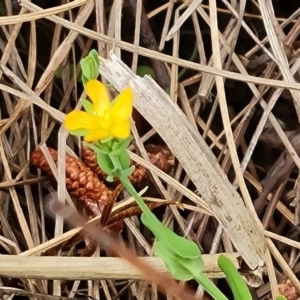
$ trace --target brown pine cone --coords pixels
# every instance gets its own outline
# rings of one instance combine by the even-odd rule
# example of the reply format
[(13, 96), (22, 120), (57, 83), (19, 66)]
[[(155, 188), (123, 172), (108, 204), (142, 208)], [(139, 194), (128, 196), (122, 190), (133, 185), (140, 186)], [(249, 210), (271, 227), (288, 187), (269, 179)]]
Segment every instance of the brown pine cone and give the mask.
[(167, 173), (174, 167), (175, 161), (174, 155), (172, 154), (170, 150), (167, 146), (163, 145), (161, 145), (149, 144), (145, 146), (145, 148), (147, 152), (151, 163), (161, 170)]
[[(72, 196), (80, 200), (84, 207), (88, 208), (94, 215), (99, 215), (102, 211), (105, 205), (109, 203), (114, 196), (112, 191), (108, 189), (89, 168), (81, 161), (71, 156), (66, 154), (66, 187), (70, 194)], [(39, 149), (32, 152), (31, 155), (30, 160), (33, 165), (40, 169), (47, 174), (52, 175), (52, 172), (46, 159), (40, 149)], [(49, 147), (48, 149), (55, 163), (57, 163), (57, 151)]]
[[(150, 161), (154, 165), (165, 172), (169, 172), (174, 165), (174, 157), (170, 151), (166, 146), (150, 144), (144, 147), (147, 150)], [(85, 146), (82, 146), (82, 150), (81, 152), (84, 163), (93, 171), (97, 174), (100, 180), (104, 180), (107, 175), (99, 168), (96, 157), (96, 153), (91, 149)], [(145, 181), (149, 178), (148, 177), (146, 169), (142, 165), (137, 164), (133, 161), (129, 164), (135, 166), (134, 172), (128, 177), (132, 184), (142, 183), (140, 182)]]
[[(84, 163), (94, 172), (95, 172), (100, 180), (104, 180), (107, 176), (107, 174), (101, 170), (97, 162), (96, 155), (96, 153), (91, 149), (85, 146), (82, 146), (82, 150), (81, 152)], [(130, 166), (135, 165), (135, 168), (133, 172), (129, 177), (129, 179), (133, 184), (141, 182), (145, 177), (146, 175), (146, 171), (143, 167), (136, 164), (132, 161), (131, 160)], [(114, 182), (118, 182), (118, 181), (117, 177), (116, 179), (115, 177)]]
[(299, 299), (299, 293), (296, 288), (289, 279), (285, 279), (280, 283), (278, 285), (279, 294), (283, 296), (288, 300), (295, 300)]
[(97, 163), (96, 154), (93, 150), (88, 147), (82, 145), (81, 152), (82, 159), (86, 166), (90, 168), (98, 177), (101, 180), (103, 180), (106, 176), (105, 172), (102, 171)]

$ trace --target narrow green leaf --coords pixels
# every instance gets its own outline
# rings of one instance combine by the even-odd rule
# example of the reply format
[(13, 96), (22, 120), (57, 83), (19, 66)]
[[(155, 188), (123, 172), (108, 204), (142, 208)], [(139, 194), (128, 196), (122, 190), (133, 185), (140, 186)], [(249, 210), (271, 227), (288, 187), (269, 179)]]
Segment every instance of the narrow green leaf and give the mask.
[[(214, 300), (228, 300), (228, 299), (214, 284), (214, 283), (201, 272), (198, 273), (200, 274), (195, 274), (195, 279), (204, 289), (207, 293), (211, 295)], [(242, 298), (238, 300), (245, 300)]]
[(88, 114), (93, 114), (94, 110), (94, 108), (93, 104), (89, 101), (83, 98), (80, 98), (79, 100), (85, 110)]
[(88, 134), (89, 130), (85, 129), (80, 129), (76, 130), (70, 131), (70, 134), (77, 136), (84, 136)]
[[(105, 139), (99, 141), (99, 145), (102, 147), (104, 144), (105, 146), (105, 148), (110, 149), (111, 147), (111, 143), (113, 138), (111, 137), (109, 137)], [(110, 153), (111, 155), (111, 152)]]
[(91, 77), (91, 72), (90, 67), (86, 58), (84, 58), (80, 60), (80, 65), (82, 72), (82, 77), (86, 78), (88, 81)]
[(105, 84), (105, 87), (109, 89), (112, 88), (114, 88), (114, 85), (112, 84)]
[(127, 139), (123, 140), (113, 140), (110, 154), (113, 155), (120, 155), (118, 154), (125, 152), (132, 140), (132, 136), (129, 136)]
[(121, 170), (120, 172), (120, 176), (125, 177), (129, 177), (132, 173), (135, 167), (133, 166), (130, 167), (126, 169)]
[(116, 155), (118, 154), (117, 150), (121, 148), (121, 150), (125, 148), (127, 149), (132, 140), (132, 136), (130, 136), (125, 140), (115, 140), (113, 141), (111, 149), (112, 149), (111, 155)]
[(85, 142), (83, 142), (83, 145), (90, 148), (91, 149), (95, 152), (96, 152), (100, 151), (99, 146), (98, 148), (97, 144)]
[(282, 296), (283, 295), (279, 295), (274, 299), (277, 300), (287, 300), (286, 297)]
[(88, 79), (82, 72), (81, 80), (84, 87), (85, 87), (86, 83), (87, 85)]
[(92, 49), (89, 53), (89, 54), (88, 56), (92, 58), (94, 62), (94, 64), (98, 66), (98, 68), (100, 64), (99, 60), (99, 56), (98, 52), (94, 49)]
[(97, 142), (90, 147), (92, 149), (96, 152), (100, 151), (101, 152), (107, 155), (110, 155), (110, 149), (109, 142), (107, 143), (103, 143), (100, 141)]
[[(114, 150), (110, 150), (110, 154), (114, 156), (118, 156), (119, 155), (125, 151), (126, 151), (127, 147), (121, 143), (117, 146), (119, 147)], [(116, 148), (115, 142), (114, 145)]]
[(245, 282), (239, 273), (230, 259), (224, 255), (220, 254), (217, 262), (219, 267), (224, 273), (226, 275), (226, 279), (230, 287), (234, 297), (234, 300), (252, 300), (252, 297), (250, 292)]
[(95, 79), (98, 77), (99, 73), (99, 56), (98, 52), (94, 49), (90, 51), (88, 56), (89, 56), (90, 60), (91, 58), (91, 62), (90, 64), (93, 71), (92, 75), (93, 75), (94, 80)]

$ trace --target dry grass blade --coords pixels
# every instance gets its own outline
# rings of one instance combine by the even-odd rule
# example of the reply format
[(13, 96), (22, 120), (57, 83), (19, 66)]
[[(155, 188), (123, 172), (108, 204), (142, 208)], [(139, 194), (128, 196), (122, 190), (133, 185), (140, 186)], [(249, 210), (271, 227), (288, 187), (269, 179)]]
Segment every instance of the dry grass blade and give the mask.
[[(14, 187), (13, 187), (9, 189), (9, 190), (11, 197), (18, 219), (21, 228), (28, 246), (30, 248), (34, 247), (34, 243), (25, 217), (18, 197), (16, 191)], [(9, 165), (4, 151), (3, 142), (1, 138), (0, 143), (0, 153), (5, 170), (6, 175), (8, 180), (12, 180), (12, 177), (10, 171)]]
[[(0, 84), (0, 89), (18, 97), (22, 99), (19, 105), (21, 107), (17, 109), (21, 112), (25, 109), (31, 104), (34, 104), (40, 107), (46, 111), (56, 120), (61, 122), (64, 118), (64, 114), (58, 110), (44, 103), (44, 101), (39, 97), (23, 82), (11, 71), (4, 65), (0, 65), (1, 68), (6, 76), (8, 76), (20, 89), (24, 91), (24, 93), (5, 85)], [(9, 120), (1, 129), (0, 134), (6, 130), (12, 122)], [(28, 103), (23, 102), (22, 100), (28, 101)]]
[[(288, 61), (283, 46), (283, 41), (279, 39), (281, 29), (274, 15), (273, 4), (271, 0), (258, 0), (261, 10), (262, 16), (268, 36), (271, 47), (277, 60), (277, 64), (281, 72), (284, 79), (289, 82), (296, 82), (296, 81), (290, 71)], [(297, 91), (291, 91), (296, 111), (298, 116), (298, 120), (300, 121), (300, 93)]]
[(2, 26), (12, 24), (16, 24), (22, 22), (34, 21), (35, 20), (44, 18), (47, 16), (49, 16), (57, 14), (61, 12), (67, 11), (73, 8), (83, 5), (89, 1), (92, 1), (90, 0), (76, 0), (69, 3), (64, 4), (57, 7), (46, 9), (40, 12), (36, 12), (15, 16), (10, 16), (0, 17), (0, 25)]
[(210, 209), (214, 215), (222, 225), (233, 243), (245, 261), (254, 269), (264, 264), (265, 243), (262, 231), (250, 213), (245, 207), (241, 198), (226, 178), (216, 160), (207, 145), (187, 120), (185, 115), (175, 106), (164, 91), (162, 91), (152, 79), (147, 77), (141, 78), (132, 73), (130, 69), (116, 57), (113, 54), (109, 60), (101, 59), (100, 73), (119, 90), (122, 90), (125, 86), (130, 85), (133, 89), (135, 93), (135, 100), (134, 105), (166, 142), (168, 146), (180, 162), (202, 196), (206, 201)]
[[(46, 300), (82, 300), (82, 298), (70, 297), (55, 296), (51, 295), (47, 295), (39, 293), (35, 293), (26, 291), (21, 289), (15, 288), (10, 288), (3, 286), (1, 286), (0, 289), (0, 295), (3, 296), (3, 300), (4, 299), (9, 299), (9, 300), (13, 299), (16, 296), (26, 297), (30, 297), (30, 299), (34, 299), (39, 300), (37, 299)], [(8, 297), (9, 295), (9, 298), (4, 298), (5, 297)]]
[[(79, 32), (71, 31), (61, 44), (54, 54), (51, 60), (43, 74), (40, 79), (34, 91), (39, 95), (44, 91), (47, 86), (54, 76), (56, 71), (59, 67), (67, 55), (73, 44), (78, 35)], [(78, 27), (84, 25), (91, 13), (94, 7), (94, 1), (89, 1), (83, 6), (81, 10), (78, 14), (76, 19), (74, 22)]]
[(205, 209), (208, 214), (212, 214), (211, 213), (210, 209), (205, 201), (200, 197), (196, 194), (191, 191), (186, 187), (180, 183), (170, 176), (166, 174), (149, 162), (140, 157), (134, 153), (130, 152), (130, 156), (134, 161), (148, 169), (153, 172), (171, 186), (173, 187), (183, 195), (187, 197), (197, 205)]
[[(2, 255), (0, 258), (0, 272), (1, 276), (12, 278), (43, 279), (80, 280), (103, 279), (143, 279), (144, 275), (139, 270), (132, 268), (130, 264), (121, 258), (115, 257), (51, 257), (49, 256), (45, 257), (35, 256), (31, 257), (8, 255), (10, 256)], [(219, 254), (212, 255), (203, 255), (204, 266), (203, 273), (210, 278), (225, 278), (224, 273), (217, 267), (217, 258)], [(153, 268), (157, 272), (163, 274), (168, 274), (163, 262), (159, 257), (140, 257), (139, 259)], [(233, 262), (237, 269), (239, 269), (239, 253), (231, 253), (226, 255)]]
[[(260, 78), (256, 77), (223, 70), (218, 70), (212, 67), (207, 66), (181, 59), (142, 47), (138, 47), (126, 42), (121, 41), (93, 31), (78, 25), (62, 18), (54, 16), (50, 17), (45, 18), (53, 21), (62, 25), (65, 27), (75, 31), (92, 39), (95, 39), (102, 42), (120, 47), (120, 48), (134, 53), (137, 52), (141, 55), (147, 57), (157, 59), (163, 61), (167, 63), (173, 64), (194, 70), (220, 76), (239, 81), (248, 82), (263, 85), (275, 87), (281, 87), (296, 90), (300, 90), (300, 84), (293, 82), (288, 82), (279, 80)], [(35, 10), (40, 8), (26, 0), (20, 0), (20, 5), (21, 5), (29, 9)]]
[[(228, 108), (226, 100), (224, 83), (224, 79), (220, 76), (215, 77), (218, 96), (220, 107), (224, 128), (226, 139), (228, 146), (231, 158), (237, 179), (238, 184), (244, 199), (248, 207), (248, 208), (252, 209), (252, 213), (256, 214), (255, 213), (248, 190), (246, 186), (240, 166), (234, 139), (230, 123)], [(214, 66), (221, 70), (222, 66), (219, 40), (218, 35), (218, 25), (216, 7), (216, 0), (210, 0), (211, 23), (212, 37), (211, 35), (213, 50), (213, 56)]]
[(165, 39), (165, 41), (169, 41), (179, 29), (181, 26), (189, 17), (194, 11), (203, 1), (204, 0), (193, 0), (189, 5), (188, 7), (178, 20), (176, 22), (170, 30)]

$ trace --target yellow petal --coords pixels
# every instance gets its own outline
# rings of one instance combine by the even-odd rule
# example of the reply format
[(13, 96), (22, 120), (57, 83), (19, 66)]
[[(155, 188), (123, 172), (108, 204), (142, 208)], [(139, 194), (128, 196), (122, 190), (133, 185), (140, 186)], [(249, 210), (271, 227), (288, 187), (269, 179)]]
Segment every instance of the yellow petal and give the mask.
[(104, 129), (108, 129), (107, 130), (111, 127), (112, 121), (110, 118), (99, 118), (98, 121), (99, 126)]
[(90, 131), (87, 135), (84, 136), (84, 140), (87, 142), (92, 142), (108, 138), (110, 136), (110, 132), (109, 131), (104, 129), (98, 128), (98, 129)]
[(94, 80), (89, 80), (86, 84), (85, 89), (87, 94), (90, 98), (94, 105), (95, 112), (97, 113), (101, 113), (105, 110), (109, 109), (110, 105), (110, 100), (109, 100), (106, 88), (100, 81), (96, 80), (92, 79)]
[(111, 130), (111, 134), (116, 138), (121, 139), (125, 139), (129, 137), (130, 133), (130, 122), (128, 121), (124, 121), (122, 122), (117, 122), (112, 125), (110, 129)]
[(67, 130), (70, 131), (76, 130), (83, 129), (91, 130), (97, 128), (97, 122), (96, 118), (89, 114), (85, 112), (76, 110), (77, 111), (73, 111), (66, 115), (65, 119), (64, 120), (64, 125)]
[(124, 89), (114, 101), (111, 107), (111, 115), (112, 119), (116, 121), (121, 120), (126, 120), (130, 117), (132, 113), (133, 93), (131, 88), (129, 87), (128, 87)]

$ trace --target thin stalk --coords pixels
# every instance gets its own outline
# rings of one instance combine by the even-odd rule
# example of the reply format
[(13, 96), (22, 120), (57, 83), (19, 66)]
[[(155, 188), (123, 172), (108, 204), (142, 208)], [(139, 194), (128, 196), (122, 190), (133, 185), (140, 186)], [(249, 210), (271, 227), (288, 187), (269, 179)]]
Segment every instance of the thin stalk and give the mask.
[(204, 290), (208, 292), (213, 299), (218, 300), (228, 300), (228, 299), (215, 285), (215, 284), (202, 273), (198, 274), (194, 274), (195, 277), (194, 278), (204, 289)]
[(119, 177), (119, 179), (126, 189), (135, 200), (140, 208), (144, 214), (153, 216), (153, 218), (157, 221), (159, 220), (153, 215), (151, 211), (140, 196), (135, 189), (132, 184), (127, 177)]

